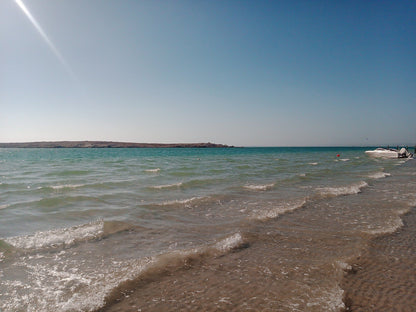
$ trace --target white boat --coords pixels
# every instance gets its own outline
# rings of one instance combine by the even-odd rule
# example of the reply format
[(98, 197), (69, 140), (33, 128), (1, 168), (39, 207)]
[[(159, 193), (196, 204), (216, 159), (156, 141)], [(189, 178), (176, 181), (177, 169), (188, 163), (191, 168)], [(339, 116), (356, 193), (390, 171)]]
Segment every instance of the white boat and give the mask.
[(389, 158), (409, 158), (413, 156), (406, 148), (401, 148), (400, 150), (389, 148), (378, 148), (374, 150), (365, 151), (366, 154), (372, 157)]

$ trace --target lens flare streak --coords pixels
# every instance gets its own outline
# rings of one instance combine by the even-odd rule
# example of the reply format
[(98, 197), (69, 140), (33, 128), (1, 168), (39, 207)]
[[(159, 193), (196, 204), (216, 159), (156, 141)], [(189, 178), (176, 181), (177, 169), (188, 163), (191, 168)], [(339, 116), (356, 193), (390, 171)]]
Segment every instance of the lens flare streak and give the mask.
[(60, 52), (49, 38), (42, 28), (30, 12), (22, 1), (23, 0), (15, 0), (16, 3), (23, 12), (27, 17), (44, 40), (51, 50), (61, 63), (72, 78), (75, 79), (75, 75), (71, 68), (65, 59)]

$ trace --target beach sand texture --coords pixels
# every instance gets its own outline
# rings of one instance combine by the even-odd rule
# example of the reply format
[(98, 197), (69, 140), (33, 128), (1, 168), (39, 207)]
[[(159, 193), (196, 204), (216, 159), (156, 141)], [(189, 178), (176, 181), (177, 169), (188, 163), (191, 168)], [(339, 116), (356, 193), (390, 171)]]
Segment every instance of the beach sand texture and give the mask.
[(367, 312), (370, 311), (415, 311), (416, 307), (416, 213), (414, 209), (403, 217), (404, 227), (393, 234), (379, 237), (371, 240), (361, 256), (356, 259), (351, 265), (352, 269), (343, 281), (342, 287), (345, 291), (345, 302), (347, 306), (347, 311)]

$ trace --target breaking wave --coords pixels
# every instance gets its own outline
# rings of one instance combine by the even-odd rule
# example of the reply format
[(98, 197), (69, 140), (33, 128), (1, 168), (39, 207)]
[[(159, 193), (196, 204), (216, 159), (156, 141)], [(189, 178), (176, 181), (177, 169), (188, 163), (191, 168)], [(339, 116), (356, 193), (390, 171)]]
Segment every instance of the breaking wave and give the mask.
[(404, 226), (403, 222), (401, 218), (397, 216), (397, 217), (391, 219), (391, 220), (387, 221), (387, 224), (378, 227), (372, 226), (368, 226), (368, 229), (364, 230), (365, 233), (373, 235), (379, 235), (390, 234), (394, 233), (398, 230)]
[(386, 177), (390, 176), (390, 173), (380, 172), (375, 172), (377, 173), (373, 173), (368, 176), (369, 178), (374, 179), (386, 178)]
[(245, 185), (244, 188), (247, 189), (257, 191), (263, 191), (271, 189), (275, 186), (275, 183), (272, 183), (268, 184), (257, 184)]
[(63, 185), (59, 185), (51, 186), (51, 188), (55, 190), (68, 189), (72, 189), (79, 188), (85, 186), (85, 184), (67, 184)]
[(217, 242), (214, 246), (215, 249), (219, 251), (224, 252), (242, 247), (245, 243), (240, 233), (236, 233), (223, 239)]
[(169, 184), (153, 186), (149, 188), (156, 189), (165, 189), (178, 188), (182, 186), (183, 184), (182, 182), (178, 182), (178, 183)]
[(187, 205), (194, 202), (208, 199), (210, 197), (199, 196), (201, 197), (195, 196), (197, 197), (193, 197), (184, 199), (173, 200), (165, 201), (155, 205), (162, 206), (172, 206), (181, 205), (179, 206)]
[(360, 181), (360, 182), (345, 186), (335, 187), (329, 187), (319, 188), (317, 189), (319, 194), (323, 196), (334, 196), (349, 195), (356, 194), (360, 193), (362, 188), (366, 187), (369, 185), (364, 181)]
[(35, 234), (5, 238), (4, 241), (16, 248), (23, 249), (32, 249), (32, 250), (63, 247), (68, 247), (77, 243), (99, 239), (112, 234), (132, 228), (132, 226), (123, 222), (98, 220), (89, 223), (67, 228), (63, 228), (37, 232)]
[(144, 170), (145, 172), (150, 173), (156, 173), (160, 172), (161, 169), (160, 168), (156, 168), (154, 169), (150, 169)]
[(11, 205), (7, 204), (3, 204), (5, 205), (0, 205), (0, 210), (3, 209), (5, 209), (9, 207)]
[(289, 203), (283, 203), (271, 209), (256, 211), (253, 217), (258, 220), (264, 220), (277, 218), (278, 216), (291, 211), (301, 208), (306, 204), (306, 200), (304, 199), (305, 200)]
[(101, 293), (101, 300), (96, 300), (95, 308), (101, 308), (111, 304), (119, 299), (121, 294), (128, 293), (129, 289), (133, 288), (137, 280), (143, 281), (156, 279), (160, 276), (164, 276), (168, 272), (172, 271), (197, 263), (206, 257), (215, 256), (221, 256), (238, 249), (247, 248), (248, 244), (241, 233), (238, 232), (225, 237), (210, 245), (189, 249), (181, 250), (177, 250), (148, 258), (142, 259), (138, 263), (134, 265), (134, 270), (129, 270), (124, 272), (130, 272), (130, 276), (125, 275), (118, 280), (118, 284), (112, 289)]

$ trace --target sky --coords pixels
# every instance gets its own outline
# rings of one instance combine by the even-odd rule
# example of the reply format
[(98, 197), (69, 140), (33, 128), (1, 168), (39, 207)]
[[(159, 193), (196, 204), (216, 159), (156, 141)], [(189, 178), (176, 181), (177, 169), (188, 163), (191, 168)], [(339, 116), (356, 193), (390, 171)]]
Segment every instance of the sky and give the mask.
[(416, 144), (416, 1), (392, 1), (245, 1), (73, 0), (0, 0), (0, 142), (16, 142), (70, 140), (99, 140), (170, 143), (177, 142), (210, 142), (241, 146), (353, 146)]

